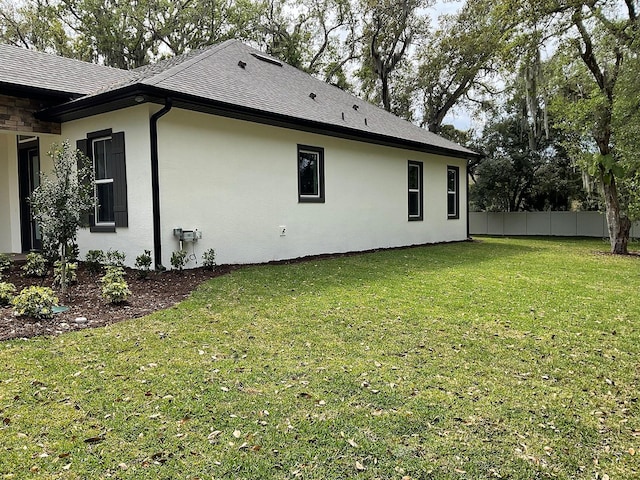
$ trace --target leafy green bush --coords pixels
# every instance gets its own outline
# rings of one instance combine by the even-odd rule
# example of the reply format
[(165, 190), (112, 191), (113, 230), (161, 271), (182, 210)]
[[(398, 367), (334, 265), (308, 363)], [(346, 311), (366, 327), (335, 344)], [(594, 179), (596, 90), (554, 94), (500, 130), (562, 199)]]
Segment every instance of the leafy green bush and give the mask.
[(172, 266), (174, 270), (182, 271), (188, 260), (187, 257), (187, 252), (184, 250), (173, 251), (170, 261)]
[(206, 269), (210, 270), (214, 270), (216, 266), (216, 264), (215, 257), (216, 259), (215, 251), (212, 247), (203, 253), (203, 265)]
[(124, 302), (132, 294), (124, 278), (125, 274), (124, 269), (119, 266), (107, 266), (105, 275), (101, 279), (102, 286), (101, 291), (102, 297), (111, 303), (115, 304)]
[(23, 275), (29, 277), (42, 277), (46, 276), (47, 272), (47, 263), (46, 258), (42, 255), (38, 253), (33, 252), (26, 255), (26, 263), (22, 266)]
[(58, 299), (51, 288), (45, 287), (31, 286), (22, 290), (18, 295), (13, 298), (12, 303), (15, 314), (19, 316), (24, 315), (30, 316), (39, 319), (45, 319), (52, 318), (53, 314), (53, 307), (58, 305)]
[(150, 250), (145, 250), (144, 253), (136, 257), (135, 263), (134, 265), (138, 272), (139, 278), (147, 278), (152, 263), (151, 252)]
[[(66, 263), (66, 276), (67, 284), (73, 283), (77, 282), (77, 263)], [(54, 282), (57, 284), (61, 284), (63, 275), (62, 270), (62, 264), (59, 260), (54, 263)]]
[(80, 254), (79, 247), (77, 243), (73, 242), (67, 245), (66, 252), (67, 261), (71, 263), (75, 263), (79, 260)]
[(105, 263), (107, 266), (111, 266), (124, 267), (124, 263), (126, 258), (126, 254), (117, 250), (111, 250), (111, 249), (106, 252), (105, 257)]
[(85, 259), (86, 265), (89, 271), (94, 274), (100, 272), (105, 262), (105, 255), (104, 251), (97, 249), (99, 250), (89, 250), (86, 255)]
[(15, 295), (16, 290), (15, 286), (11, 283), (7, 282), (0, 282), (0, 305), (6, 305), (10, 304)]
[(3, 272), (9, 270), (11, 266), (12, 262), (11, 258), (8, 254), (0, 253), (0, 276), (1, 278)]

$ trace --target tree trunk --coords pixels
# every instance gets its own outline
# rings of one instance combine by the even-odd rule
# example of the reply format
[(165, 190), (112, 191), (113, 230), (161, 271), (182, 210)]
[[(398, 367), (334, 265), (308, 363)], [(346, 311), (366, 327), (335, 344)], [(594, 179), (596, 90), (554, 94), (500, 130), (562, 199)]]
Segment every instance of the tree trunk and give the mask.
[(603, 189), (605, 204), (608, 229), (611, 248), (611, 253), (624, 255), (628, 254), (628, 244), (630, 233), (631, 223), (628, 217), (621, 213), (615, 177), (612, 176), (610, 182), (605, 182), (602, 174), (601, 177), (601, 182)]
[(389, 89), (389, 75), (385, 72), (381, 72), (380, 77), (382, 81), (382, 89), (381, 94), (383, 106), (386, 111), (391, 112), (391, 105)]
[(62, 297), (66, 297), (67, 283), (67, 279), (66, 277), (67, 273), (66, 271), (67, 263), (66, 240), (65, 238), (65, 243), (62, 244), (61, 255), (61, 278), (60, 282), (61, 290)]

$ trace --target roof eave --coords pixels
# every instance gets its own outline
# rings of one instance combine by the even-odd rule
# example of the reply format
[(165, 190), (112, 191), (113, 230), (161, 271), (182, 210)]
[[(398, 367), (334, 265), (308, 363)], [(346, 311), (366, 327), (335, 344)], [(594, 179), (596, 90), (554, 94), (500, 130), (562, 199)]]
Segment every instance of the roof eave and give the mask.
[(163, 104), (165, 98), (170, 97), (175, 107), (242, 120), (358, 141), (433, 154), (465, 159), (480, 158), (480, 154), (441, 147), (336, 125), (322, 123), (218, 101), (167, 90), (144, 84), (135, 84), (116, 90), (106, 92), (98, 95), (82, 98), (38, 112), (38, 118), (45, 120), (65, 122), (140, 104), (140, 97), (144, 97), (142, 101)]
[(58, 90), (49, 89), (38, 87), (22, 85), (0, 81), (0, 90), (3, 95), (41, 99), (43, 100), (62, 101), (67, 102), (81, 96), (81, 94), (73, 92), (66, 92)]

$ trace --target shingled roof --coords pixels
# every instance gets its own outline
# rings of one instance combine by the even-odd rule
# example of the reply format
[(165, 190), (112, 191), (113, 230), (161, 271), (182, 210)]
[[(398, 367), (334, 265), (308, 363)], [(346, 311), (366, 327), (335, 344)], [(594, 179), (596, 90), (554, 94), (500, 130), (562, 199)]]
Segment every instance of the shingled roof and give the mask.
[(8, 45), (0, 44), (0, 84), (9, 87), (17, 87), (56, 95), (65, 94), (71, 97), (90, 94), (100, 88), (117, 83), (125, 82), (133, 76), (131, 72), (124, 70), (94, 64)]
[[(66, 75), (68, 83), (59, 78), (52, 82), (51, 88), (81, 89), (86, 95), (43, 112), (43, 118), (64, 121), (135, 104), (133, 99), (160, 103), (171, 97), (174, 106), (308, 131), (382, 144), (461, 157), (471, 157), (477, 154), (385, 111), (336, 87), (321, 81), (304, 72), (235, 40), (230, 40), (223, 43), (131, 71), (123, 71), (50, 56), (45, 62), (48, 71), (56, 69), (49, 65), (55, 58), (68, 68), (85, 69), (81, 85), (77, 85), (79, 75)], [(0, 64), (0, 75), (4, 75), (4, 65)], [(22, 76), (35, 84), (36, 79)], [(88, 87), (93, 83), (94, 88), (89, 92)]]

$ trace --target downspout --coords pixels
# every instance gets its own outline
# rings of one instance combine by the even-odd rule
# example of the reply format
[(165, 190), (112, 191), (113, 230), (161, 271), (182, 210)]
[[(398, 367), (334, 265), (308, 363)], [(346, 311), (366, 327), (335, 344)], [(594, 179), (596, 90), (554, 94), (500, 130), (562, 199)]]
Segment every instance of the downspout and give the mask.
[(171, 98), (167, 97), (163, 108), (150, 117), (151, 162), (152, 203), (153, 225), (154, 249), (154, 262), (156, 270), (166, 270), (162, 265), (161, 217), (160, 212), (159, 168), (158, 140), (157, 121), (172, 109), (172, 102)]
[(467, 239), (471, 241), (470, 228), (470, 211), (469, 190), (470, 186), (469, 185), (469, 166), (470, 160), (467, 158), (465, 175), (466, 183), (466, 212), (467, 234)]

